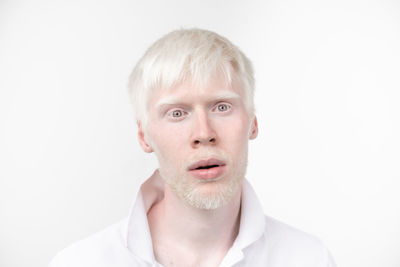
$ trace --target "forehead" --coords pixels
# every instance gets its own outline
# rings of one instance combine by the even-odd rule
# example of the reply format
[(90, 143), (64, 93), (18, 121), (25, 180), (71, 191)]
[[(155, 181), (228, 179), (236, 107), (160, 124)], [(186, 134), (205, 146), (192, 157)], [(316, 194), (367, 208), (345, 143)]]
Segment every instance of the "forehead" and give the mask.
[(195, 84), (191, 81), (184, 82), (176, 86), (170, 88), (164, 89), (155, 89), (151, 95), (149, 101), (150, 106), (158, 106), (166, 104), (173, 104), (188, 101), (211, 101), (227, 99), (244, 99), (243, 90), (234, 82), (229, 82), (222, 80), (212, 79), (205, 85), (201, 85)]

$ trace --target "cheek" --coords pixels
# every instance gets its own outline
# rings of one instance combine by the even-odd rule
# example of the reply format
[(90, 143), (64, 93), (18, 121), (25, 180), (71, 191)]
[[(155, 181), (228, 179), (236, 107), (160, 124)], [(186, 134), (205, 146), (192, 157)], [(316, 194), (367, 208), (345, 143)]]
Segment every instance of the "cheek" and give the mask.
[(225, 133), (225, 136), (231, 136), (229, 137), (235, 140), (238, 141), (248, 140), (249, 136), (248, 137), (249, 133), (250, 124), (249, 122), (246, 118), (242, 117), (244, 118), (239, 117), (234, 119), (229, 122), (223, 127), (222, 127)]
[(177, 153), (177, 151), (183, 151), (184, 146), (185, 142), (185, 127), (173, 127), (169, 126), (167, 127), (160, 123), (158, 129), (152, 129), (152, 140), (153, 148), (157, 156), (161, 156), (165, 160), (172, 159), (180, 156), (180, 153)]
[(231, 156), (236, 157), (241, 155), (247, 152), (248, 144), (248, 133), (246, 128), (244, 124), (242, 127), (235, 127), (231, 125), (230, 127), (225, 127), (224, 132), (220, 135), (221, 147), (222, 149), (231, 154)]

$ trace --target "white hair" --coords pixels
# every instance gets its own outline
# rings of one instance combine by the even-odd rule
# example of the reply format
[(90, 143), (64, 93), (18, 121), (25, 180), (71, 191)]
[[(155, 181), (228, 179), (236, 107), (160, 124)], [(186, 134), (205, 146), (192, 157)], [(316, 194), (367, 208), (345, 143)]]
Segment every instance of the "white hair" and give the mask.
[(178, 85), (186, 81), (189, 81), (198, 86), (205, 86), (209, 82), (210, 78), (219, 78), (223, 77), (229, 84), (233, 81), (237, 82), (244, 92), (246, 97), (245, 101), (249, 114), (254, 114), (254, 81), (252, 64), (248, 58), (234, 45), (227, 39), (213, 32), (200, 29), (183, 29), (171, 32), (161, 38), (151, 45), (143, 56), (134, 68), (130, 77), (128, 86), (130, 95), (134, 108), (136, 119), (145, 129), (147, 122), (147, 114), (148, 102), (150, 94), (154, 89), (168, 89)]

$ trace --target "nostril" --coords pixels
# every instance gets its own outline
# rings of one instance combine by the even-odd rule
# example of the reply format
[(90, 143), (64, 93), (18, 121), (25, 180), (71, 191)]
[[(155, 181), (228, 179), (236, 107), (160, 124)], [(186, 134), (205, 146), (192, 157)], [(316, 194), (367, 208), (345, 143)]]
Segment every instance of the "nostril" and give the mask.
[(214, 144), (212, 145), (216, 144), (216, 138), (208, 138), (206, 139), (196, 139), (193, 141), (193, 145), (197, 145), (196, 146), (200, 144), (205, 144), (203, 145), (207, 144), (207, 139), (209, 144)]

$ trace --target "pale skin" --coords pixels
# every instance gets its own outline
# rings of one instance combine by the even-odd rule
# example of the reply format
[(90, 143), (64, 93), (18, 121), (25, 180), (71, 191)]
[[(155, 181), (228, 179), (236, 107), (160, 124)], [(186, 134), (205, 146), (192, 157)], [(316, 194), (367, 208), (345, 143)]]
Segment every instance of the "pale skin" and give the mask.
[[(241, 192), (240, 187), (246, 168), (247, 158), (248, 140), (256, 138), (258, 133), (257, 118), (249, 113), (244, 102), (244, 93), (235, 83), (231, 85), (214, 79), (205, 87), (195, 87), (190, 83), (184, 83), (171, 90), (158, 90), (151, 96), (149, 101), (147, 130), (145, 132), (138, 122), (138, 136), (140, 144), (144, 151), (150, 153), (154, 151), (159, 162), (160, 174), (165, 182), (164, 198), (153, 206), (148, 213), (148, 218), (154, 253), (156, 260), (164, 266), (218, 266), (232, 245), (239, 231), (239, 227)], [(223, 173), (215, 179), (209, 180), (203, 180), (193, 176), (187, 168), (194, 162), (207, 159), (211, 157), (216, 158), (226, 163)], [(232, 188), (232, 194), (224, 194), (226, 202), (213, 209), (199, 208), (182, 198), (180, 192), (185, 193), (185, 188), (195, 188), (199, 198), (210, 196), (224, 191), (228, 187)], [(229, 183), (233, 181), (238, 183)]]

